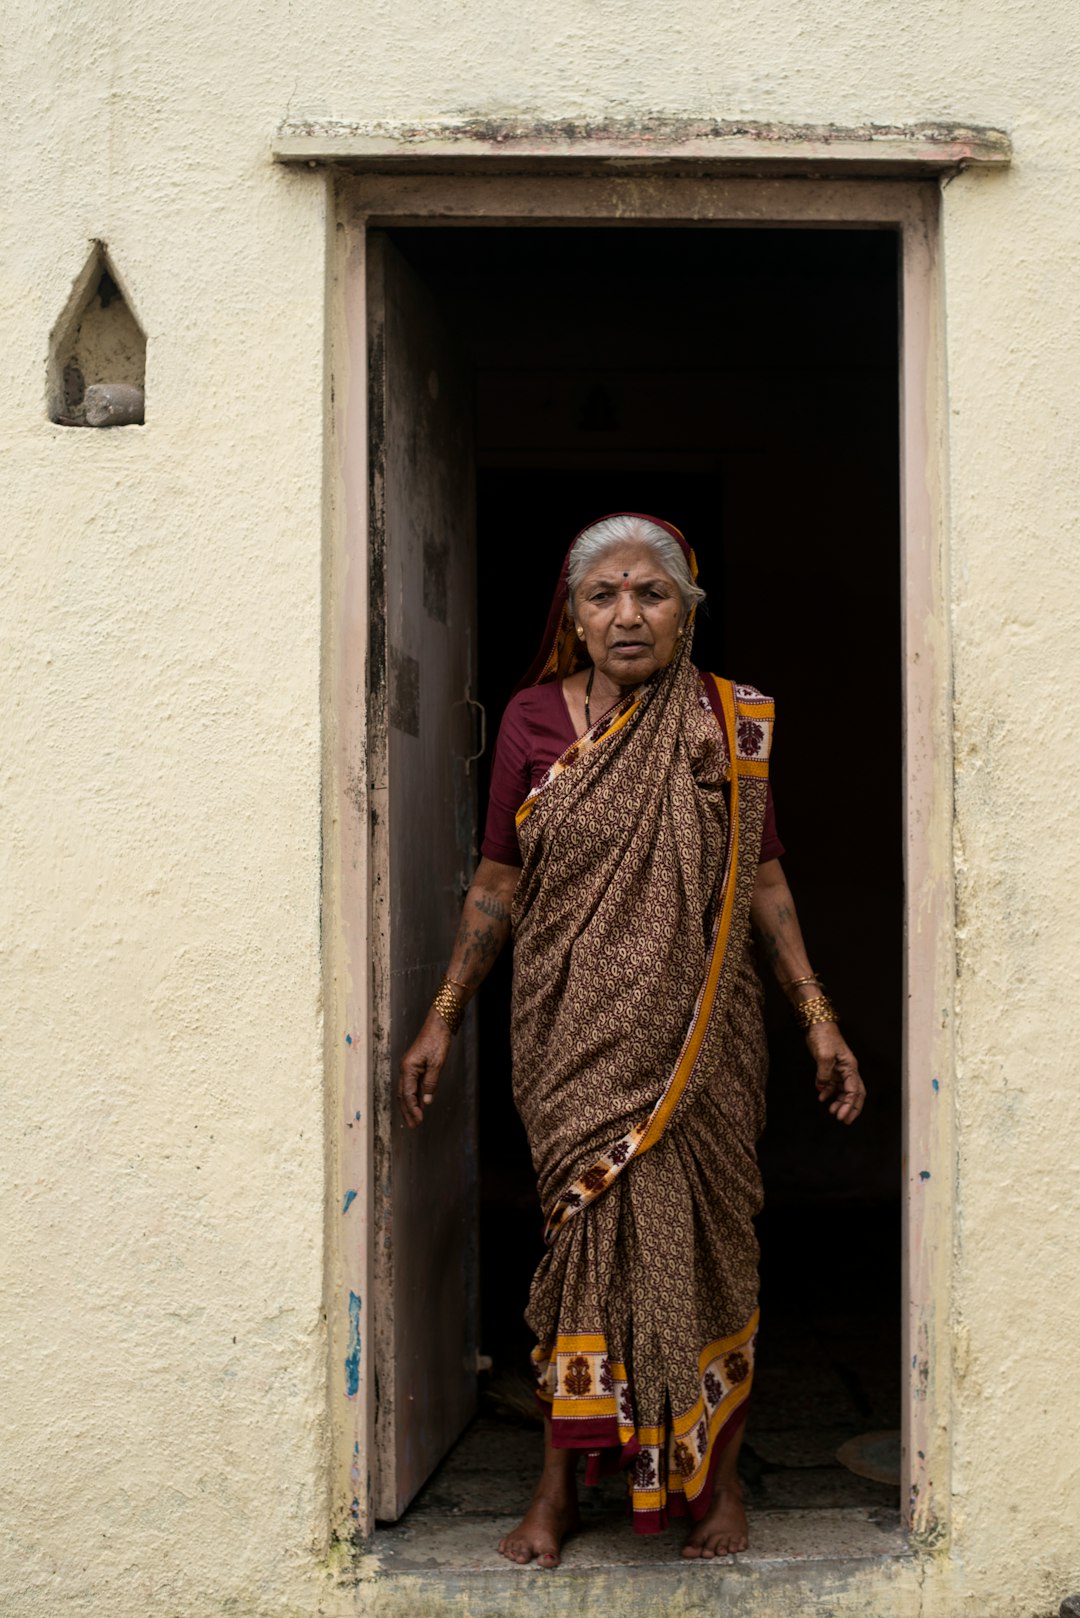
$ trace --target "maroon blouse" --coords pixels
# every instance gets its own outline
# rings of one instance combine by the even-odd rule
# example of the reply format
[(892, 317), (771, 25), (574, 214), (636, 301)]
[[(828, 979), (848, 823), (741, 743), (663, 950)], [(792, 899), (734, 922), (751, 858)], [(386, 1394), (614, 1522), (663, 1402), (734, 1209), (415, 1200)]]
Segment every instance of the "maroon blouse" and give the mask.
[[(530, 791), (577, 737), (559, 679), (524, 688), (511, 699), (502, 719), (491, 770), (489, 804), (481, 854), (501, 864), (522, 865), (516, 830), (516, 813)], [(768, 787), (760, 857), (760, 863), (779, 857), (785, 852), (777, 834), (771, 782)], [(705, 689), (719, 721), (718, 699), (712, 682), (705, 681)]]

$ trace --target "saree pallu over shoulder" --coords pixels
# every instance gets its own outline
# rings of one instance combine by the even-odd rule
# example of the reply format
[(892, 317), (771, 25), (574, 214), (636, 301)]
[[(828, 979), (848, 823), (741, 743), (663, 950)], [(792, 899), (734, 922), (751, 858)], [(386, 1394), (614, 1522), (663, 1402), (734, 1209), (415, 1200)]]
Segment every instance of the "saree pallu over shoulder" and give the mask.
[(627, 697), (568, 749), (526, 801), (518, 817), (523, 869), (514, 906), (514, 1094), (530, 1139), (546, 1218), (548, 1251), (534, 1281), (528, 1316), (539, 1340), (533, 1363), (557, 1444), (595, 1451), (589, 1469), (629, 1464), (636, 1528), (649, 1532), (678, 1510), (705, 1511), (716, 1457), (746, 1412), (756, 1330), (756, 1244), (751, 1221), (761, 1202), (754, 1143), (761, 1126), (765, 1062), (758, 981), (748, 952), (749, 912), (763, 824), (773, 704), (752, 688), (717, 679), (723, 726), (719, 727), (686, 644), (666, 671)]

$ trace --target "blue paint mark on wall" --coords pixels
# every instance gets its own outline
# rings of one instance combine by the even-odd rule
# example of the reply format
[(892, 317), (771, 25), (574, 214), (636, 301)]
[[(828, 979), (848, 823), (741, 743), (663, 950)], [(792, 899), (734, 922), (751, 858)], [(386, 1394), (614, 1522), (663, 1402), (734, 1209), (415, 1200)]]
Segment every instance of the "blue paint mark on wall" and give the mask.
[(345, 1037), (346, 1044), (351, 1046), (352, 1042), (352, 1037), (349, 1033)]
[(356, 1396), (358, 1391), (361, 1346), (360, 1341), (360, 1318), (361, 1300), (357, 1294), (350, 1291), (349, 1298), (349, 1319), (348, 1352), (345, 1357), (346, 1395), (350, 1399)]
[(940, 1084), (938, 1079), (934, 1078), (932, 1081), (932, 1088), (934, 1093), (938, 1093), (940, 1089)]
[(351, 1205), (357, 1194), (356, 1189), (348, 1189), (345, 1194), (343, 1203), (342, 1214), (346, 1213)]
[(358, 1122), (361, 1117), (361, 1113), (358, 1109), (355, 1113), (355, 1118)]
[(920, 1171), (920, 1180), (924, 1182), (928, 1181), (931, 1177), (930, 1171), (922, 1170), (924, 1171)]

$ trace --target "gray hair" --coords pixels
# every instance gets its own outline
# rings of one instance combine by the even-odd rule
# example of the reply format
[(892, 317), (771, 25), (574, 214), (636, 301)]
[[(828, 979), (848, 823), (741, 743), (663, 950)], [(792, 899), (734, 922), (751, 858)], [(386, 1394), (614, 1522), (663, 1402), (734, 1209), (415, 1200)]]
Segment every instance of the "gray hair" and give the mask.
[(617, 546), (635, 542), (647, 545), (660, 565), (676, 585), (681, 595), (684, 610), (688, 613), (705, 599), (705, 593), (693, 580), (685, 553), (673, 535), (645, 517), (619, 513), (594, 523), (579, 535), (570, 552), (567, 578), (569, 601), (573, 611), (576, 593), (585, 574), (609, 551)]

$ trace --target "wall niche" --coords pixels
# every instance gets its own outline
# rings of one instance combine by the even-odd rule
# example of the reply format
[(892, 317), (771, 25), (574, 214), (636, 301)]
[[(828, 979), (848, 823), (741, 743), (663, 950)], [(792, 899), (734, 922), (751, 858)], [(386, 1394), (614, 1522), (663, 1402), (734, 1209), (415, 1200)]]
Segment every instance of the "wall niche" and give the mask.
[(139, 424), (144, 420), (146, 338), (113, 265), (105, 243), (96, 240), (50, 337), (48, 368), (48, 408), (51, 421), (67, 426), (113, 426)]

